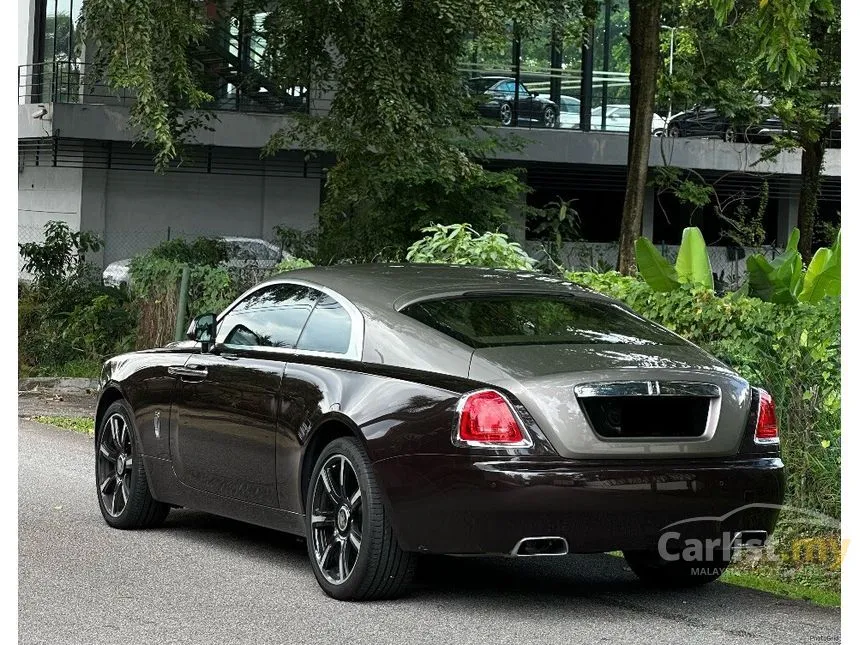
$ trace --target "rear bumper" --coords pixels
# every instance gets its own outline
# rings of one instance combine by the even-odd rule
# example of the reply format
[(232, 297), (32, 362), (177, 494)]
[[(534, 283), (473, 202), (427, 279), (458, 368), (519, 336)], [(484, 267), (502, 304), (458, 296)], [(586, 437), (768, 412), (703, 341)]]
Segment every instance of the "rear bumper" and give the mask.
[(554, 536), (566, 538), (571, 552), (600, 552), (613, 550), (654, 548), (670, 523), (682, 522), (668, 529), (686, 537), (708, 537), (741, 530), (764, 530), (771, 533), (779, 511), (766, 505), (780, 504), (784, 498), (785, 480), (783, 462), (777, 457), (710, 460), (587, 463), (556, 459), (506, 459), (466, 456), (414, 455), (378, 461), (373, 466), (387, 498), (395, 531), (403, 549), (431, 553), (486, 554), (508, 553), (523, 537)]

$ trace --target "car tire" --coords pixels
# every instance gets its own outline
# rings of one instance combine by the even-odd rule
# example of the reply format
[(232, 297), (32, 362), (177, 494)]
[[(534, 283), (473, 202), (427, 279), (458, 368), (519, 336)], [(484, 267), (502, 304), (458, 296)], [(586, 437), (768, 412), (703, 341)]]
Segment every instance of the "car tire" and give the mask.
[(499, 110), (501, 125), (504, 126), (511, 126), (513, 119), (513, 109), (511, 103), (503, 102), (500, 107)]
[(676, 124), (674, 124), (669, 126), (667, 133), (668, 136), (675, 138), (681, 137), (681, 132), (680, 127)]
[(718, 579), (729, 565), (731, 560), (731, 556), (726, 557), (721, 550), (715, 553), (713, 560), (701, 562), (692, 562), (681, 559), (673, 561), (668, 561), (661, 557), (657, 550), (631, 550), (623, 552), (625, 559), (633, 572), (645, 583), (651, 586), (667, 588), (682, 588), (698, 586), (712, 582)]
[(543, 125), (548, 128), (555, 128), (557, 121), (557, 116), (555, 108), (551, 106), (546, 106), (543, 110), (542, 114), (543, 116)]
[(733, 143), (737, 141), (737, 135), (735, 130), (733, 126), (729, 125), (724, 131), (723, 136), (723, 140), (726, 142), (731, 142)]
[(338, 600), (374, 600), (395, 598), (405, 593), (414, 575), (417, 554), (403, 551), (397, 541), (368, 457), (358, 440), (354, 438), (339, 438), (327, 445), (318, 458), (312, 473), (307, 493), (305, 520), (308, 553), (314, 575), (325, 593)]
[(139, 447), (140, 443), (134, 423), (132, 410), (123, 399), (111, 404), (105, 412), (96, 434), (95, 450), (96, 456), (95, 462), (96, 490), (100, 509), (107, 524), (116, 529), (138, 529), (155, 527), (162, 523), (168, 514), (170, 506), (156, 500), (152, 497)]

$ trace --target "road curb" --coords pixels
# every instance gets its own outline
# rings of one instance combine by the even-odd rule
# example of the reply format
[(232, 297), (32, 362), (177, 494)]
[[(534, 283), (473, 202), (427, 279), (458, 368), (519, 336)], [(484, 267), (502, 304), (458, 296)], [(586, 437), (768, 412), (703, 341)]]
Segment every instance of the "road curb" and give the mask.
[(78, 395), (93, 394), (98, 391), (98, 379), (84, 378), (58, 377), (32, 377), (28, 378), (21, 378), (18, 382), (18, 391), (28, 393), (44, 393)]

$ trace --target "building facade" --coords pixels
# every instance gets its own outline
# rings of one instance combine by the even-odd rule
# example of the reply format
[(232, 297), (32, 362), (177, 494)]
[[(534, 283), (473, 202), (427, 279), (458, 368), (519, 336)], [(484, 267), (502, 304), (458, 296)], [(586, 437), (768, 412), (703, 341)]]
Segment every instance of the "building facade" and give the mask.
[[(276, 224), (304, 231), (314, 227), (323, 189), (325, 168), (333, 161), (327, 154), (288, 149), (263, 158), (259, 150), (293, 113), (325, 111), (326, 96), (315, 94), (313, 84), (282, 94), (262, 73), (265, 42), (260, 15), (237, 14), (213, 20), (212, 36), (194, 53), (206, 72), (214, 119), (188, 149), (182, 164), (161, 175), (154, 172), (152, 153), (137, 143), (126, 121), (133, 94), (114, 92), (97, 81), (85, 43), (78, 42), (76, 26), (81, 0), (31, 0), (19, 3), (19, 211), (19, 242), (38, 240), (45, 222), (60, 219), (77, 229), (96, 232), (106, 243), (98, 260), (105, 263), (129, 257), (173, 236), (232, 235), (270, 239)], [(524, 168), (531, 191), (529, 205), (543, 207), (560, 199), (569, 200), (579, 215), (579, 234), (564, 249), (569, 264), (581, 267), (614, 265), (626, 171), (629, 83), (627, 79), (623, 32), (627, 3), (609, 2), (589, 48), (567, 46), (551, 32), (525, 40), (512, 36), (506, 46), (487, 48), (472, 42), (464, 54), (462, 69), (465, 79), (500, 85), (500, 105), (509, 104), (512, 113), (499, 119), (499, 127), (527, 141), (520, 151), (500, 153), (492, 165)], [(785, 153), (761, 163), (762, 145), (707, 138), (654, 136), (651, 155), (654, 171), (667, 165), (690, 170), (713, 185), (720, 207), (757, 209), (766, 184), (765, 227), (773, 247), (783, 245), (796, 221), (800, 168), (800, 153)], [(743, 271), (739, 253), (727, 245), (721, 221), (707, 209), (689, 209), (669, 195), (649, 188), (642, 232), (672, 255), (684, 227), (693, 224), (703, 228), (716, 271)], [(826, 151), (820, 217), (838, 224), (841, 187), (840, 149)], [(552, 124), (530, 118), (528, 101), (534, 93), (557, 108)], [(534, 251), (540, 246), (529, 222), (516, 222), (512, 233)], [(655, 115), (654, 130), (661, 130), (660, 115)]]

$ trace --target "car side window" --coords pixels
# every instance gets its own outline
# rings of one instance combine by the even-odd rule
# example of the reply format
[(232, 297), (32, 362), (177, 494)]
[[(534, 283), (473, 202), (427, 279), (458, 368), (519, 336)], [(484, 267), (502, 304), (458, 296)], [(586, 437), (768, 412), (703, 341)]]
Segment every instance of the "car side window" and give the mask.
[(351, 320), (347, 311), (336, 300), (324, 294), (317, 302), (301, 334), (296, 348), (302, 350), (326, 352), (343, 354), (347, 352), (349, 348), (351, 335)]
[(497, 88), (497, 91), (502, 93), (509, 94), (513, 94), (515, 85), (513, 81), (502, 82)]
[(217, 338), (218, 342), (230, 346), (257, 346), (291, 348), (295, 346), (312, 310), (322, 294), (316, 290), (305, 286), (286, 284), (276, 284), (262, 288), (249, 295), (235, 306), (222, 320), (219, 326)]

